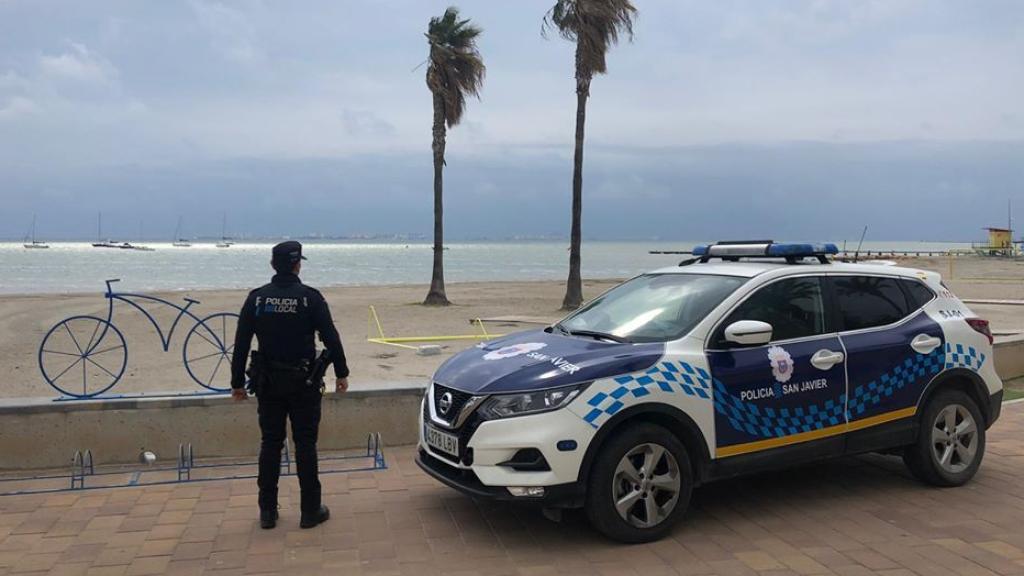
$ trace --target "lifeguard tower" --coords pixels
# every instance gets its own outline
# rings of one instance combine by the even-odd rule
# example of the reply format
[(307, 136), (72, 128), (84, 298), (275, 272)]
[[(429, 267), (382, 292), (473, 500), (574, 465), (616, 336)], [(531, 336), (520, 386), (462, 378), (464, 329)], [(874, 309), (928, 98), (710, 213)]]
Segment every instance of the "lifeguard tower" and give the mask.
[(976, 253), (983, 256), (1013, 257), (1018, 255), (1018, 252), (1013, 241), (1013, 230), (1008, 228), (987, 227), (983, 229), (988, 232), (988, 243), (975, 243), (973, 247)]

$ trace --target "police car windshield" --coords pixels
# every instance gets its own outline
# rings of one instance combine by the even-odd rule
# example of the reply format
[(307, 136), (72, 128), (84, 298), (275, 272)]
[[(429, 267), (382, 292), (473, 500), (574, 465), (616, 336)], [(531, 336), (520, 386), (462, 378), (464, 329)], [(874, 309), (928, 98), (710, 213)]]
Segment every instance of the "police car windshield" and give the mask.
[(630, 342), (662, 342), (678, 339), (687, 333), (721, 302), (748, 279), (730, 276), (689, 274), (651, 274), (635, 278), (609, 291), (560, 323), (556, 328), (563, 333), (606, 334)]

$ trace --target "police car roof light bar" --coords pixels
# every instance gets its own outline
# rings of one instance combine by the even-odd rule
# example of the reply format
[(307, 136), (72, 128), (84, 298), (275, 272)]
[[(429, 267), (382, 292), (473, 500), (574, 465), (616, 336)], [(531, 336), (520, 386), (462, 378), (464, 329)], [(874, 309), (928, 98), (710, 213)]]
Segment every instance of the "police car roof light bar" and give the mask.
[[(692, 254), (703, 264), (714, 258), (720, 258), (727, 261), (736, 261), (742, 258), (783, 258), (789, 263), (795, 263), (804, 258), (813, 257), (823, 264), (829, 263), (827, 256), (838, 254), (838, 249), (835, 244), (827, 243), (822, 244), (800, 243), (775, 243), (771, 241), (729, 241), (706, 245), (701, 245), (693, 247)], [(683, 264), (692, 263), (688, 261)]]

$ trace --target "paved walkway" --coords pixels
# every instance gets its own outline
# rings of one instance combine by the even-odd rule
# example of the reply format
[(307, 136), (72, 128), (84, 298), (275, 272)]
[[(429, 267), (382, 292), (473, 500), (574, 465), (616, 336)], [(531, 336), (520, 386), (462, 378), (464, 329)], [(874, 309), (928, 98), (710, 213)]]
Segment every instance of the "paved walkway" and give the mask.
[(256, 502), (254, 481), (234, 481), (0, 498), (0, 575), (28, 573), (71, 574), (232, 574), (270, 572), (349, 575), (370, 574), (435, 575), (556, 574), (657, 576), (667, 574), (834, 574), (945, 575), (1024, 574), (1024, 403), (1007, 406), (1003, 418), (990, 433), (987, 458), (975, 481), (963, 489), (931, 490), (910, 479), (897, 459), (872, 456), (844, 460), (707, 486), (696, 491), (691, 511), (668, 539), (650, 545), (622, 546), (604, 540), (589, 529), (581, 515), (570, 515), (561, 525), (548, 522), (537, 513), (486, 502), (474, 503), (422, 475), (412, 462), (412, 448), (392, 449), (389, 471), (324, 477), (325, 499), (334, 517), (320, 528), (302, 531), (297, 528), (297, 486), (291, 477), (282, 491), (282, 517), (277, 530), (261, 531), (255, 521)]

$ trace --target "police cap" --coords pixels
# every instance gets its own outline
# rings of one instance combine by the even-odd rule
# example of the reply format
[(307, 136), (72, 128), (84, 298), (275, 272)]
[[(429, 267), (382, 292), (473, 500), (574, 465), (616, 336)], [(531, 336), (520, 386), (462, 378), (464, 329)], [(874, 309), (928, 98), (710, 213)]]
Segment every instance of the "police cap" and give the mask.
[(291, 268), (301, 260), (307, 260), (302, 254), (302, 246), (300, 242), (296, 241), (285, 241), (274, 246), (272, 250), (272, 263), (275, 268)]

